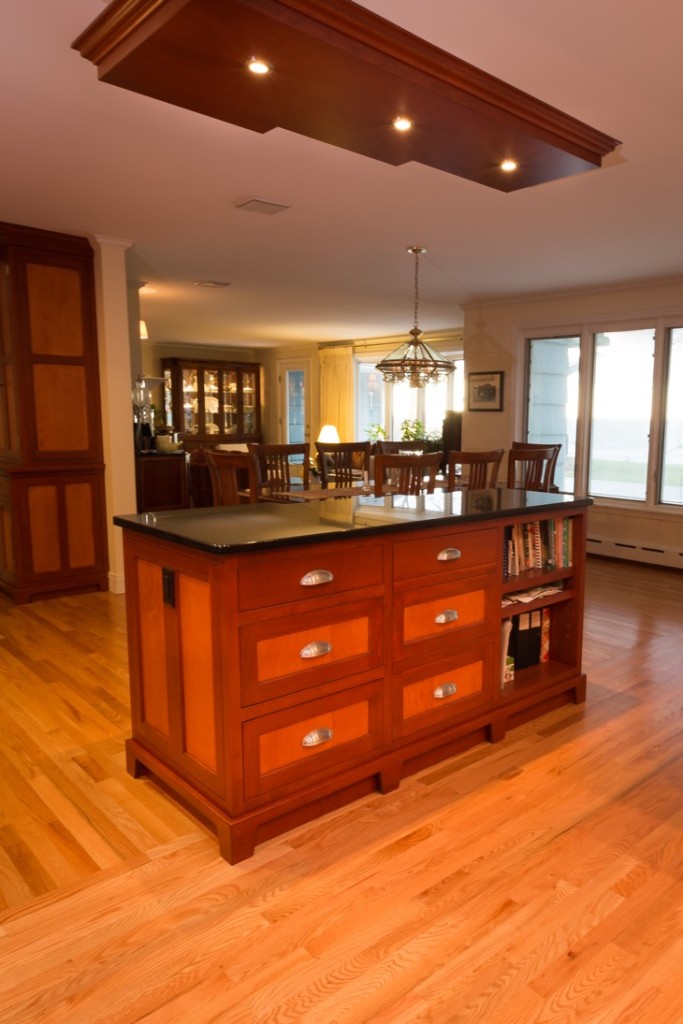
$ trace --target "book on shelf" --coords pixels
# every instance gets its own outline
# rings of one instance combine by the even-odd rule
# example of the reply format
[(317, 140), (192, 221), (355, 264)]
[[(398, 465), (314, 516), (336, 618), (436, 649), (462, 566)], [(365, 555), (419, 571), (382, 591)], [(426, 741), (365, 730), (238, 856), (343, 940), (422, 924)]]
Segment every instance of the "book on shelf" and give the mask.
[(558, 568), (572, 567), (573, 561), (573, 522), (571, 517), (520, 522), (507, 526), (504, 531), (503, 572), (505, 578), (518, 575), (527, 570), (548, 571)]
[(549, 661), (550, 653), (550, 638), (551, 616), (550, 609), (546, 607), (527, 612), (523, 611), (503, 621), (501, 643), (501, 686), (503, 687), (514, 680), (515, 672)]
[(501, 631), (501, 658), (500, 681), (501, 689), (505, 689), (511, 686), (514, 682), (514, 673), (515, 667), (514, 658), (510, 651), (510, 640), (513, 626), (511, 618), (503, 621)]
[(562, 593), (564, 589), (562, 581), (543, 585), (509, 593), (502, 597), (501, 606), (506, 607), (512, 604), (529, 604), (542, 598)]

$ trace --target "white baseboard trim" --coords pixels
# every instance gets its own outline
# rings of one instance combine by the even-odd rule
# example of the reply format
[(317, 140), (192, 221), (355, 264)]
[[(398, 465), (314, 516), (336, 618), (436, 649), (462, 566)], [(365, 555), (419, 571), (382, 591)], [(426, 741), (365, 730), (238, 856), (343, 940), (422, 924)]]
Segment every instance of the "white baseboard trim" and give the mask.
[(683, 550), (678, 550), (653, 543), (647, 545), (598, 537), (587, 538), (587, 554), (592, 554), (655, 565), (671, 567), (683, 570)]
[(109, 592), (117, 595), (121, 595), (125, 594), (125, 575), (122, 573), (115, 573), (109, 572), (108, 576), (109, 586)]

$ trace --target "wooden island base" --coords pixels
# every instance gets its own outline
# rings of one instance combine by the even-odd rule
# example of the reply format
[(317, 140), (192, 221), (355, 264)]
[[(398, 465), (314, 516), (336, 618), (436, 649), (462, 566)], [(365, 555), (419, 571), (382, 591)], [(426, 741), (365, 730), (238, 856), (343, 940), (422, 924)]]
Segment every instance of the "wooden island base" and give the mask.
[(362, 766), (354, 771), (340, 773), (330, 780), (306, 792), (267, 806), (236, 819), (223, 812), (161, 761), (131, 738), (126, 743), (127, 770), (134, 778), (149, 774), (211, 827), (217, 835), (221, 856), (233, 865), (252, 856), (257, 845), (374, 792), (385, 794), (397, 789), (402, 779), (424, 768), (462, 752), (482, 742), (500, 742), (510, 728), (569, 702), (578, 704), (586, 701), (586, 677), (582, 677), (567, 690), (562, 689), (539, 705), (532, 704), (526, 713), (518, 708), (512, 723), (503, 711), (490, 721), (468, 722), (465, 732), (456, 729), (439, 738), (439, 746), (435, 748), (431, 739), (402, 749), (399, 754), (389, 755), (375, 764)]
[[(217, 831), (221, 855), (233, 864), (252, 856), (257, 844), (366, 795), (395, 790), (403, 778), (480, 743), (500, 741), (509, 729), (565, 703), (585, 701), (586, 681), (581, 666), (586, 501), (558, 495), (534, 495), (503, 490), (481, 510), (483, 492), (433, 496), (445, 505), (405, 507), (406, 498), (332, 499), (311, 506), (239, 506), (234, 509), (205, 509), (116, 519), (124, 528), (133, 736), (127, 743), (127, 768), (136, 777), (147, 773)], [(536, 661), (517, 638), (520, 667), (504, 682), (504, 624), (511, 621), (513, 637), (537, 620), (539, 645)], [(515, 537), (530, 549), (530, 534), (545, 538), (536, 567), (505, 566)], [(551, 537), (559, 538), (557, 550), (547, 551)], [(521, 594), (525, 600), (509, 604), (508, 596)]]

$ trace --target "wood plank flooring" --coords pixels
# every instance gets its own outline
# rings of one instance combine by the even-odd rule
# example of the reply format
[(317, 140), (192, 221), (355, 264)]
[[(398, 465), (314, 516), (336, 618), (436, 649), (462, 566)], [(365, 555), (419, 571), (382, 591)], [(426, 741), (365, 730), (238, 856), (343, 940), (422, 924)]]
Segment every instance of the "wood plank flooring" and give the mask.
[(513, 731), (499, 745), (483, 745), (403, 781), (397, 792), (369, 797), (258, 847), (254, 858), (232, 867), (219, 858), (214, 837), (146, 779), (134, 780), (125, 773), (123, 742), (129, 730), (124, 600), (106, 593), (69, 597), (16, 608), (0, 597), (0, 1021), (4, 1024), (363, 1024), (683, 1024), (683, 573), (591, 559), (588, 571), (584, 663), (590, 680), (586, 707), (567, 706)]

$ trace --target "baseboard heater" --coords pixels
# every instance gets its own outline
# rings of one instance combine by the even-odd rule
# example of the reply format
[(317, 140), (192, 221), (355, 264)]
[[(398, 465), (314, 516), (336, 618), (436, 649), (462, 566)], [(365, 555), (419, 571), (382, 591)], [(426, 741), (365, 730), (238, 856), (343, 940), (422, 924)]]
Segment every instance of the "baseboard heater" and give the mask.
[(647, 545), (598, 537), (588, 537), (587, 542), (587, 553), (596, 555), (676, 568), (683, 569), (683, 550), (651, 544)]

